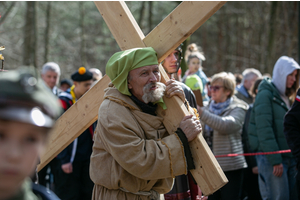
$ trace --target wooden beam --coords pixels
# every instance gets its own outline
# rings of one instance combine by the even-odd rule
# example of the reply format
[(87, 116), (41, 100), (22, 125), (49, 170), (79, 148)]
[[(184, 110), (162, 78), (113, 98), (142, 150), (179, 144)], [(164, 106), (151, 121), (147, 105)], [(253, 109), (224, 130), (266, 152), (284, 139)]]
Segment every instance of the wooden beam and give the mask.
[[(190, 171), (201, 190), (203, 194), (208, 195), (212, 194), (226, 184), (228, 181), (220, 166), (203, 137), (202, 132), (199, 136), (189, 143), (194, 161), (196, 169)], [(167, 106), (167, 110), (164, 110), (160, 107), (158, 107), (157, 113), (164, 118), (163, 122), (167, 130), (171, 133), (176, 131), (183, 117), (192, 113), (187, 110), (182, 100), (178, 97), (167, 98), (163, 97), (164, 100)], [(165, 71), (160, 64), (160, 70), (162, 77), (162, 82), (166, 81), (169, 79)]]
[(163, 60), (177, 47), (191, 35), (208, 19), (219, 9), (227, 2), (225, 1), (184, 1), (176, 7), (169, 15), (148, 34), (143, 41), (147, 47), (155, 47), (156, 52), (158, 53), (158, 57), (160, 62)]
[(117, 42), (121, 50), (123, 50), (140, 47), (146, 47), (143, 41), (145, 37), (143, 33), (132, 15), (125, 2), (111, 1), (96, 1), (94, 2), (110, 30)]
[[(168, 33), (175, 33), (178, 28), (177, 23), (183, 21), (188, 23), (188, 28), (180, 32), (182, 38), (187, 35), (191, 35), (202, 23), (212, 15), (212, 12), (207, 12), (208, 14), (198, 18), (186, 20), (180, 19), (185, 17), (178, 18), (178, 22), (169, 24), (170, 28), (159, 31), (161, 26), (156, 27), (153, 31), (158, 31), (159, 35), (155, 36), (152, 32), (145, 38), (124, 2), (95, 2), (96, 5), (122, 50), (138, 47), (144, 47), (150, 45), (159, 52), (158, 57), (160, 61), (170, 52), (184, 40), (176, 35), (174, 43), (172, 37), (165, 37), (161, 39), (163, 32), (166, 35), (171, 35)], [(41, 158), (41, 163), (37, 169), (40, 170), (97, 119), (98, 111), (99, 107), (102, 102), (104, 94), (104, 90), (110, 81), (108, 77), (106, 75), (82, 97), (66, 112), (59, 118), (53, 131), (54, 133), (51, 138), (46, 152)], [(201, 135), (190, 143), (196, 166), (196, 170), (191, 171), (202, 191), (206, 195), (211, 194), (228, 182), (218, 163), (207, 145), (202, 135)], [(161, 116), (164, 116), (164, 123), (168, 131), (171, 132), (176, 129), (184, 116), (189, 113), (179, 98), (175, 97), (170, 99), (165, 98), (167, 106), (173, 109), (161, 110), (158, 111)], [(207, 9), (205, 1), (201, 4), (197, 3), (190, 4), (193, 8), (198, 7), (195, 12), (199, 12), (204, 7)], [(161, 65), (160, 70), (162, 77), (163, 84), (169, 79)], [(180, 14), (185, 9), (187, 4), (183, 2), (185, 6), (178, 6), (175, 10)], [(217, 7), (220, 7), (220, 2), (216, 2), (212, 9), (215, 13)], [(164, 48), (163, 52), (159, 48)], [(80, 117), (76, 117), (79, 113)], [(168, 46), (165, 49), (164, 45)]]

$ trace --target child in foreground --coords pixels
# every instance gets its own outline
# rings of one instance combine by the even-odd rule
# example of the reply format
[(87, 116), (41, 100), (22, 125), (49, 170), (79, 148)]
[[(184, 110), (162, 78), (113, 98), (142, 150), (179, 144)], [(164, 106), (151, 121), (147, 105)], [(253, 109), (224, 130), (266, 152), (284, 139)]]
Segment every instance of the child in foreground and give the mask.
[(23, 69), (16, 71), (0, 72), (0, 200), (41, 200), (39, 199), (56, 200), (58, 199), (54, 193), (39, 185), (32, 183), (30, 178), (35, 172), (36, 166), (45, 146), (50, 131), (56, 119), (61, 113), (60, 107), (58, 101), (55, 96), (46, 90), (41, 82), (41, 79), (37, 76), (35, 72), (28, 69)]

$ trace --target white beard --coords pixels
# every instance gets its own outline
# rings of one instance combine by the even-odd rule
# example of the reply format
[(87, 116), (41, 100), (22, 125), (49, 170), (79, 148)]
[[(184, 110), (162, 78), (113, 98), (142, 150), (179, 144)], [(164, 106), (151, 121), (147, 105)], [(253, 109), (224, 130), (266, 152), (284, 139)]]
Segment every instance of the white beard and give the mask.
[[(157, 83), (150, 83), (144, 86), (143, 90), (144, 94), (142, 97), (143, 100), (146, 104), (150, 102), (154, 103), (155, 102), (159, 100), (164, 96), (164, 92), (166, 87), (163, 83), (159, 82), (155, 82)], [(154, 86), (158, 87), (154, 90), (150, 90), (151, 86), (152, 87)]]

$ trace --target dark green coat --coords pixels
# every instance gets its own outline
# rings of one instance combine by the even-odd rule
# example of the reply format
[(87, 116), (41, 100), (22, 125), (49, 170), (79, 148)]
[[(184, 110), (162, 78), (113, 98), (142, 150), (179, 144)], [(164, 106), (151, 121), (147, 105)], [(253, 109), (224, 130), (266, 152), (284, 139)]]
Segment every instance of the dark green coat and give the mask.
[[(251, 149), (258, 152), (269, 152), (281, 150), (285, 150), (290, 149), (285, 138), (283, 130), (284, 130), (283, 123), (285, 114), (288, 110), (286, 103), (282, 99), (278, 91), (274, 85), (269, 78), (265, 78), (261, 83), (258, 89), (258, 93), (256, 97), (254, 105), (251, 113), (249, 126), (248, 131), (249, 141)], [(282, 156), (293, 157), (290, 153), (288, 154), (276, 154), (266, 155), (269, 161), (273, 166), (282, 163)]]

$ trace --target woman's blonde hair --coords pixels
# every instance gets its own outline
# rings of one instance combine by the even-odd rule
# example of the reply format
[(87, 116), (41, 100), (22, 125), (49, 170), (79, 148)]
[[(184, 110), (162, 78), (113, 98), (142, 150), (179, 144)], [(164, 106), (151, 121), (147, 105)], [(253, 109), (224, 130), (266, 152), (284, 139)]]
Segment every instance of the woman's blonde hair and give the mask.
[(212, 85), (217, 82), (221, 82), (223, 84), (224, 90), (226, 90), (230, 91), (230, 93), (228, 97), (232, 97), (234, 94), (235, 88), (236, 86), (235, 77), (232, 73), (228, 72), (221, 72), (214, 75), (213, 76), (211, 81), (211, 85)]

